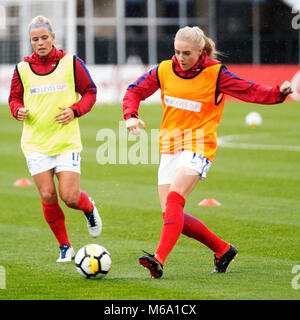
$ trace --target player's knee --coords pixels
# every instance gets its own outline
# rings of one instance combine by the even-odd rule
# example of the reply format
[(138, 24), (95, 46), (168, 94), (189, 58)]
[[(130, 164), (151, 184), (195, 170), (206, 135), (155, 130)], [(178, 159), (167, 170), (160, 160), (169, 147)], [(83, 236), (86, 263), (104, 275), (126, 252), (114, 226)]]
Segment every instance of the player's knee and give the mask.
[(61, 200), (64, 201), (67, 206), (73, 208), (77, 206), (79, 200), (77, 194), (73, 192), (67, 192), (60, 194)]
[(47, 189), (43, 190), (40, 190), (40, 194), (43, 202), (48, 203), (49, 203), (53, 202), (57, 200), (57, 195), (55, 191)]

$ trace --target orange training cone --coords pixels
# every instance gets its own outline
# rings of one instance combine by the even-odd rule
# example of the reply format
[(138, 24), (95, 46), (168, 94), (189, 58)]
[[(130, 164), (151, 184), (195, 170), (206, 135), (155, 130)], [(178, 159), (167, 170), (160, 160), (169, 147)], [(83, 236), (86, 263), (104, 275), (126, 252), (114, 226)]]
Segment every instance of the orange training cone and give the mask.
[(221, 204), (221, 203), (214, 199), (210, 198), (206, 199), (205, 199), (198, 203), (199, 206), (220, 206)]
[(21, 178), (21, 179), (16, 180), (13, 185), (16, 187), (18, 187), (31, 186), (32, 184), (33, 183), (29, 180), (25, 178)]

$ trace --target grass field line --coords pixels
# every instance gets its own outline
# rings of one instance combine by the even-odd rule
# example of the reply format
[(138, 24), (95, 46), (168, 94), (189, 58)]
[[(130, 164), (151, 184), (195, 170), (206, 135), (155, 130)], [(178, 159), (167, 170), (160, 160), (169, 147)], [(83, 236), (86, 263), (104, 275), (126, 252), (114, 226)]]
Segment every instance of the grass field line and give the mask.
[[(235, 148), (244, 149), (255, 149), (268, 150), (289, 151), (300, 151), (300, 146), (277, 145), (265, 144), (260, 144), (254, 143), (256, 144), (249, 143), (235, 142), (233, 141), (244, 139), (249, 137), (253, 137), (253, 135), (247, 134), (235, 134), (237, 135), (232, 135), (222, 136), (218, 138), (218, 145), (221, 147)], [(265, 134), (256, 134), (255, 136), (258, 138)]]

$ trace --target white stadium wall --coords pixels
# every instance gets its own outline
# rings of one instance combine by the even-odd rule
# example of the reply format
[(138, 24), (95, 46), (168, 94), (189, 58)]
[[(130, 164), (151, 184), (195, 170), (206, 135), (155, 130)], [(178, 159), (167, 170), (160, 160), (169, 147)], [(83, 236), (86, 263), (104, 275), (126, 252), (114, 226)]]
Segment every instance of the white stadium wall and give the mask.
[[(97, 103), (110, 103), (121, 102), (128, 86), (145, 73), (151, 70), (152, 66), (136, 65), (128, 65), (124, 66), (110, 65), (96, 65), (92, 66), (87, 66), (88, 70), (98, 89), (97, 99)], [(11, 80), (15, 66), (13, 65), (0, 65), (0, 103), (7, 103), (8, 99)], [(157, 91), (154, 95), (147, 100), (147, 102), (160, 102), (160, 91)]]
[[(101, 104), (104, 103), (121, 103), (127, 87), (131, 84), (136, 81), (136, 79), (152, 69), (154, 66), (136, 65), (125, 65), (121, 66), (115, 65), (91, 65), (87, 67), (98, 89), (97, 102)], [(266, 84), (272, 86), (279, 85), (286, 80), (291, 81), (293, 85), (294, 92), (289, 99), (300, 101), (300, 69), (298, 65), (228, 65), (228, 70), (242, 78), (247, 80)], [(0, 103), (7, 103), (8, 99), (11, 80), (15, 66), (13, 65), (0, 65)], [(155, 94), (146, 100), (147, 103), (160, 102), (160, 89)]]

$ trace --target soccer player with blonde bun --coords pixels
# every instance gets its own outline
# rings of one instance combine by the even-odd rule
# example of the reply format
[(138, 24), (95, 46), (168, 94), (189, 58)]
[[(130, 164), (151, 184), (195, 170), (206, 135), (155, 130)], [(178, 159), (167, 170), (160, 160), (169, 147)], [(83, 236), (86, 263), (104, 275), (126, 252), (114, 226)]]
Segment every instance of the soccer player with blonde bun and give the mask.
[(75, 254), (68, 237), (65, 222), (65, 216), (58, 202), (58, 197), (54, 179), (55, 174), (58, 180), (58, 194), (68, 207), (83, 211), (87, 221), (88, 231), (93, 238), (100, 235), (102, 228), (102, 222), (94, 201), (85, 192), (80, 190), (80, 154), (82, 147), (78, 118), (90, 111), (96, 101), (96, 87), (82, 60), (54, 47), (55, 34), (48, 18), (41, 16), (36, 16), (29, 25), (29, 37), (34, 53), (16, 65), (11, 84), (9, 103), (12, 115), (18, 120), (24, 122), (21, 143), (21, 147), (26, 159), (29, 170), (39, 191), (44, 216), (59, 244), (60, 252), (57, 262), (67, 262), (74, 258)]
[(184, 212), (185, 201), (200, 180), (205, 180), (208, 171), (211, 166), (215, 156), (217, 145), (216, 129), (221, 119), (225, 101), (225, 95), (227, 94), (244, 101), (263, 104), (273, 104), (283, 102), (288, 94), (292, 93), (291, 84), (287, 81), (280, 86), (271, 87), (257, 83), (248, 82), (231, 73), (215, 57), (218, 53), (215, 49), (215, 43), (198, 27), (185, 27), (178, 30), (174, 40), (175, 55), (169, 60), (163, 61), (128, 87), (123, 100), (123, 113), (129, 130), (137, 136), (140, 132), (140, 124), (145, 128), (145, 124), (138, 116), (138, 110), (140, 102), (150, 96), (160, 88), (163, 107), (163, 113), (160, 131), (160, 144), (161, 158), (158, 173), (158, 192), (163, 214), (163, 223), (160, 240), (154, 254), (145, 253), (139, 260), (140, 264), (149, 269), (152, 277), (161, 278), (166, 259), (176, 243), (181, 233), (202, 243), (213, 251), (215, 260), (215, 272), (221, 273), (226, 271), (229, 264), (237, 254), (237, 249), (229, 243), (221, 239), (211, 231), (200, 221), (194, 217)]

